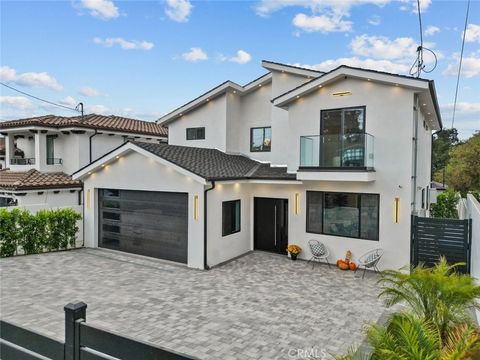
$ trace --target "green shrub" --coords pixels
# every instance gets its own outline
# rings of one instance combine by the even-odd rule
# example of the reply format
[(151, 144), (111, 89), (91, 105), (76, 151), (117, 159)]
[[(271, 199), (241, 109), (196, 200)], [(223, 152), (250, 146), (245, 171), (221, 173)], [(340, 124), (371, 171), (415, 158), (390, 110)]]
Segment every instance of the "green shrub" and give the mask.
[(27, 210), (11, 209), (13, 210), (0, 209), (0, 257), (12, 256), (16, 254), (18, 248), (21, 248), (25, 254), (34, 254), (46, 251), (64, 249), (75, 246), (75, 240), (78, 232), (77, 221), (82, 219), (80, 214), (72, 209), (69, 208), (65, 209), (48, 209), (39, 211), (33, 215)]
[(431, 209), (431, 216), (435, 218), (451, 218), (456, 219), (458, 218), (458, 214), (456, 206), (460, 198), (460, 194), (451, 189), (449, 189), (442, 192), (438, 195), (436, 204), (432, 204)]

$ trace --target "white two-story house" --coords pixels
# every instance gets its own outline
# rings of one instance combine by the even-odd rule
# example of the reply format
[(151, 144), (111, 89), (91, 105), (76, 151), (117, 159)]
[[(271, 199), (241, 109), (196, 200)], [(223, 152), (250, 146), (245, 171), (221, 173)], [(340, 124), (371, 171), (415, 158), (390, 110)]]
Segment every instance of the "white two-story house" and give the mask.
[(354, 258), (371, 249), (382, 248), (385, 253), (379, 268), (397, 268), (410, 263), (410, 229), (411, 213), (423, 213), (429, 205), (431, 133), (442, 125), (433, 81), (370, 70), (342, 66), (325, 73), (263, 60), (262, 65), (267, 71), (265, 75), (243, 86), (227, 81), (160, 118), (158, 123), (169, 129), (169, 144), (126, 143), (73, 175), (84, 182), (86, 246), (107, 248), (166, 259), (202, 269), (215, 266), (254, 250), (261, 250), (284, 254), (289, 243), (303, 247), (300, 257), (310, 258), (309, 239), (318, 239), (331, 251), (330, 262), (344, 257), (347, 250), (352, 250)]
[(83, 186), (81, 181), (72, 179), (71, 174), (129, 140), (158, 143), (167, 141), (167, 129), (155, 123), (121, 117), (90, 114), (83, 116), (65, 117), (52, 115), (0, 122), (0, 130), (2, 137), (0, 152), (4, 162), (0, 171), (0, 206), (9, 206), (13, 205), (38, 208), (80, 205), (82, 198), (81, 193)]

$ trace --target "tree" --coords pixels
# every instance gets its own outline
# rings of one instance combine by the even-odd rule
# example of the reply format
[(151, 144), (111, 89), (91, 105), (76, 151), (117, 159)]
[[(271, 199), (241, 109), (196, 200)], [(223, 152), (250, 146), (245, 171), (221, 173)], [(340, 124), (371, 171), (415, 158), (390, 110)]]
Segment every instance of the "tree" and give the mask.
[(431, 216), (435, 218), (447, 218), (458, 219), (457, 204), (460, 198), (461, 197), (459, 193), (450, 188), (445, 191), (442, 191), (437, 197), (436, 203), (431, 205)]
[(457, 146), (452, 150), (445, 171), (445, 176), (447, 184), (464, 195), (469, 191), (480, 190), (480, 131), (478, 131), (464, 143)]
[(434, 179), (443, 183), (443, 171), (447, 164), (450, 157), (450, 151), (455, 145), (459, 144), (458, 133), (457, 129), (453, 128), (454, 129), (444, 129), (437, 132), (433, 135), (432, 150), (432, 172)]

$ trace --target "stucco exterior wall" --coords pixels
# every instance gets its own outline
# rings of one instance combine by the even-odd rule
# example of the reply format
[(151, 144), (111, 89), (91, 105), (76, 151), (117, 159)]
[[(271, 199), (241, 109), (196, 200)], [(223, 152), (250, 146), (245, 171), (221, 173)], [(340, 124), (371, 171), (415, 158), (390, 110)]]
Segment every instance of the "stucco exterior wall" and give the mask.
[[(179, 120), (172, 122), (169, 126), (169, 144), (174, 145), (190, 146), (208, 148), (216, 148), (226, 152), (226, 126), (227, 103), (225, 95), (221, 95), (209, 101), (193, 112), (184, 114)], [(186, 128), (205, 127), (205, 140), (186, 140)]]
[[(203, 185), (197, 182), (190, 177), (179, 173), (172, 168), (136, 152), (131, 152), (110, 165), (84, 179), (85, 209), (85, 247), (98, 247), (98, 189), (104, 188), (132, 190), (177, 192), (188, 193), (189, 212), (188, 217), (188, 267), (203, 268)], [(199, 196), (199, 216), (197, 220), (193, 219), (193, 195)], [(90, 200), (86, 199), (90, 196)]]

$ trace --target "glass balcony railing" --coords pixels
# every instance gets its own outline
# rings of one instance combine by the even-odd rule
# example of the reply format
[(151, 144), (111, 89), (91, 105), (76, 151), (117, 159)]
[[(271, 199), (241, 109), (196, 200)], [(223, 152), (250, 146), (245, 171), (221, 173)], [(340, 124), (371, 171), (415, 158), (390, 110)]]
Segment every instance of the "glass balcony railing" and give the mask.
[(47, 158), (47, 165), (52, 165), (61, 164), (63, 163), (61, 158)]
[(300, 137), (300, 168), (319, 168), (330, 169), (342, 168), (373, 169), (374, 165), (374, 136), (364, 133), (354, 133), (352, 134), (318, 135)]
[(10, 164), (13, 165), (35, 165), (35, 158), (11, 158), (10, 160)]

